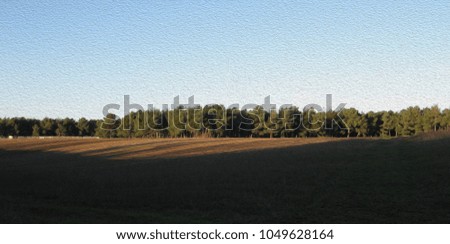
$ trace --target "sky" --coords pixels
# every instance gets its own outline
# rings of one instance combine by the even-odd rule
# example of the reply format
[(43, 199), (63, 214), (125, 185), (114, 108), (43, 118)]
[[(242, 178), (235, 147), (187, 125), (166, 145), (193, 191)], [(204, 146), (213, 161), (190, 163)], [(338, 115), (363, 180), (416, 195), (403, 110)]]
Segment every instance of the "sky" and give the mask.
[(325, 106), (326, 94), (333, 94), (333, 107), (343, 102), (362, 111), (398, 110), (415, 105), (423, 107), (437, 104), (442, 108), (450, 108), (450, 1), (213, 1), (53, 1), (19, 1), (0, 1), (0, 117), (22, 116), (32, 118), (51, 117), (55, 118), (72, 117), (102, 118), (102, 107), (113, 102), (123, 106), (124, 95), (130, 95), (131, 102), (143, 105), (152, 104), (156, 107), (172, 103), (175, 96), (180, 96), (180, 103), (187, 103), (189, 97), (194, 95), (197, 104), (219, 103), (224, 105), (253, 103), (262, 104), (266, 96), (271, 96), (271, 102), (278, 105), (291, 104), (301, 107), (313, 103)]

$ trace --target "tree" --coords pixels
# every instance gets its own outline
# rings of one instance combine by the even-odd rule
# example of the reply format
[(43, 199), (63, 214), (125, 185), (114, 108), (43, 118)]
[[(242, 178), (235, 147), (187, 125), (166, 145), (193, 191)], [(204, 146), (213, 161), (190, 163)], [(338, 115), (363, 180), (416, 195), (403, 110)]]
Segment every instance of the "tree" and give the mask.
[(122, 118), (122, 123), (120, 127), (120, 128), (117, 129), (117, 137), (124, 138), (130, 138), (135, 137), (135, 134), (137, 130), (137, 127), (135, 127), (136, 123), (136, 114), (135, 112), (131, 112)]
[(364, 117), (354, 108), (348, 108), (350, 109), (346, 109), (342, 110), (341, 115), (342, 113), (342, 119), (345, 124), (340, 126), (344, 129), (340, 133), (345, 135), (348, 137), (361, 136), (365, 136), (367, 132), (367, 123)]
[(278, 114), (276, 110), (270, 110), (266, 115), (265, 121), (264, 121), (266, 133), (266, 136), (268, 133), (269, 138), (278, 137), (279, 137), (281, 125), (280, 120)]
[(248, 116), (249, 114), (249, 120), (250, 118), (253, 122), (253, 127), (251, 131), (252, 133), (252, 137), (263, 137), (265, 136), (267, 131), (265, 127), (265, 121), (267, 120), (266, 117), (268, 116), (267, 113), (262, 106), (256, 106), (256, 107), (249, 111)]
[(425, 108), (423, 111), (422, 121), (422, 125), (424, 132), (435, 131), (437, 131), (440, 123), (441, 117), (441, 113), (439, 108), (436, 104), (430, 108)]
[(400, 121), (401, 119), (401, 117), (399, 113), (395, 113), (394, 115), (395, 123), (395, 136), (398, 137), (398, 136), (403, 134), (401, 134), (402, 130), (402, 125)]
[(96, 136), (104, 138), (112, 138), (117, 137), (117, 131), (120, 127), (121, 123), (121, 119), (116, 116), (117, 115), (111, 114), (107, 114), (107, 116), (102, 120), (98, 120), (97, 122), (97, 126), (95, 134)]
[(152, 121), (149, 121), (149, 117), (148, 111), (144, 112), (145, 111), (139, 111), (135, 114), (134, 119), (134, 126), (133, 124), (135, 137), (139, 137), (143, 138), (148, 137), (152, 137), (153, 135), (154, 130), (152, 128), (154, 127), (150, 127)]
[(449, 130), (450, 126), (450, 109), (445, 109), (442, 113), (440, 121), (441, 121), (441, 124), (444, 129), (445, 127), (445, 130)]
[(65, 127), (66, 131), (66, 135), (69, 136), (77, 136), (79, 134), (78, 129), (76, 125), (76, 121), (73, 119), (69, 118), (65, 118), (63, 121), (63, 126)]
[(40, 129), (38, 124), (35, 124), (33, 127), (33, 131), (32, 136), (35, 137), (36, 137), (40, 136)]
[(233, 137), (247, 137), (251, 135), (250, 120), (247, 119), (248, 115), (246, 110), (242, 111), (234, 107), (235, 108), (231, 108), (227, 109), (226, 114), (226, 136)]
[(180, 107), (170, 110), (153, 110), (132, 112), (122, 118), (110, 113), (103, 120), (88, 120), (82, 117), (76, 121), (70, 118), (58, 119), (45, 118), (41, 120), (20, 117), (10, 118), (0, 118), (0, 137), (17, 136), (97, 136), (107, 138), (120, 137), (124, 138), (197, 137), (247, 137), (251, 136), (260, 137), (315, 137), (319, 136), (332, 137), (399, 136), (409, 136), (431, 131), (446, 130), (450, 129), (450, 109), (440, 110), (436, 104), (430, 108), (409, 107), (398, 112), (389, 111), (361, 113), (354, 108), (345, 109), (338, 113), (331, 111), (322, 112), (312, 109), (301, 111), (295, 107), (282, 107), (277, 111), (273, 110), (267, 111), (260, 105), (250, 110), (234, 108), (225, 109), (223, 105), (213, 104), (203, 107), (192, 107), (186, 108)]
[(237, 116), (239, 123), (238, 129), (239, 137), (248, 137), (252, 136), (252, 131), (254, 127), (254, 121), (251, 117), (251, 115), (248, 110), (244, 109), (239, 111), (239, 115)]
[(40, 123), (40, 126), (42, 135), (47, 136), (51, 136), (55, 135), (56, 127), (57, 129), (56, 121), (52, 119), (48, 118), (44, 118)]
[(421, 109), (417, 106), (415, 107), (410, 107), (401, 111), (400, 114), (400, 118), (399, 123), (401, 123), (402, 127), (402, 135), (414, 135), (418, 134), (423, 131), (423, 129), (421, 119)]
[(77, 128), (76, 123), (73, 119), (68, 118), (64, 118), (66, 119), (56, 121), (56, 125), (55, 134), (58, 136), (77, 136), (79, 133)]
[(4, 119), (0, 118), (0, 137), (5, 137), (6, 135), (5, 136), (6, 132), (5, 134), (6, 130), (6, 125), (5, 120), (7, 119)]
[(342, 136), (341, 128), (342, 129), (346, 127), (342, 124), (342, 120), (339, 118), (342, 118), (341, 112), (338, 113), (330, 110), (325, 113), (326, 119), (325, 124), (326, 136), (333, 137), (338, 137)]
[(79, 133), (77, 134), (80, 136), (86, 136), (89, 132), (89, 121), (83, 117), (79, 119), (76, 125), (77, 128)]
[(5, 137), (7, 137), (13, 134), (13, 128), (14, 124), (12, 123), (11, 122), (9, 118), (5, 118), (3, 123), (4, 127), (3, 132)]
[(434, 130), (435, 131), (437, 131), (439, 127), (439, 125), (441, 121), (441, 112), (440, 108), (436, 105), (435, 105), (431, 107), (431, 119)]
[(375, 112), (370, 111), (365, 115), (367, 126), (367, 135), (373, 137), (380, 136), (381, 134), (381, 129), (383, 121), (382, 120), (382, 113), (378, 112), (377, 113)]
[(203, 129), (203, 114), (202, 110), (200, 106), (196, 106), (198, 107), (188, 108), (187, 113), (187, 124), (186, 129), (188, 136), (193, 137), (197, 137), (201, 136)]
[(14, 118), (8, 119), (6, 126), (7, 136), (19, 136), (20, 130), (19, 124), (17, 122), (18, 119)]
[(280, 137), (296, 137), (300, 133), (302, 120), (302, 115), (298, 108), (291, 106), (293, 107), (288, 107), (280, 108), (279, 113), (278, 111), (279, 117), (279, 130)]
[(180, 137), (185, 137), (186, 135), (187, 114), (187, 112), (184, 108), (180, 107), (173, 110), (169, 111), (168, 112), (168, 132), (169, 136), (173, 138)]
[(381, 133), (382, 135), (390, 137), (394, 134), (396, 135), (396, 125), (398, 122), (397, 118), (394, 112), (393, 111), (389, 111), (387, 112), (382, 112), (382, 114), (381, 121), (382, 119)]
[(302, 113), (302, 117), (301, 121), (302, 129), (299, 134), (299, 136), (304, 137), (317, 137), (318, 133), (318, 132), (323, 126), (323, 121), (322, 119), (313, 108), (305, 108)]
[(155, 109), (154, 109), (150, 111), (147, 111), (147, 121), (146, 128), (147, 126), (149, 131), (146, 133), (151, 137), (155, 137), (159, 138), (161, 137), (165, 137), (166, 133), (165, 132), (168, 126), (167, 121), (162, 111)]
[(67, 132), (67, 128), (64, 126), (63, 121), (59, 120), (57, 122), (57, 127), (55, 131), (55, 133), (56, 135), (61, 137), (62, 136), (66, 136)]
[(206, 105), (203, 109), (203, 126), (205, 130), (206, 136), (211, 137), (220, 137), (224, 136), (225, 132), (226, 124), (225, 125), (226, 121), (225, 115), (226, 117), (226, 111), (223, 105), (213, 104), (209, 105)]

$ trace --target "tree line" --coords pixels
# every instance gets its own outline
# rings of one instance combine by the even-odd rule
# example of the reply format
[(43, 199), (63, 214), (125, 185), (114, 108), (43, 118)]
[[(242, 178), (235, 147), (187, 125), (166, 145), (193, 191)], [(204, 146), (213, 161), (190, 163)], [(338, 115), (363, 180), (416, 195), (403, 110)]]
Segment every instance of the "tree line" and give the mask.
[(11, 136), (15, 137), (44, 136), (86, 136), (90, 137), (95, 136), (102, 120), (89, 120), (82, 118), (77, 121), (71, 118), (57, 119), (45, 118), (41, 120), (35, 119), (28, 119), (23, 117), (17, 118), (0, 118), (0, 137), (7, 137)]
[(0, 137), (73, 136), (111, 138), (169, 138), (192, 137), (210, 137), (214, 138), (225, 137), (324, 137), (387, 137), (410, 136), (432, 131), (446, 130), (450, 128), (450, 109), (441, 110), (437, 105), (430, 108), (409, 107), (398, 112), (388, 111), (362, 113), (354, 108), (344, 109), (338, 112), (333, 111), (319, 112), (312, 109), (301, 111), (296, 107), (288, 107), (267, 111), (258, 106), (250, 110), (240, 110), (236, 108), (225, 108), (220, 105), (208, 105), (203, 107), (185, 108), (181, 107), (170, 110), (152, 110), (132, 112), (121, 118), (113, 114), (109, 114), (102, 120), (90, 120), (83, 118), (76, 120), (70, 118), (60, 119), (45, 118), (41, 120), (23, 118), (0, 118)]

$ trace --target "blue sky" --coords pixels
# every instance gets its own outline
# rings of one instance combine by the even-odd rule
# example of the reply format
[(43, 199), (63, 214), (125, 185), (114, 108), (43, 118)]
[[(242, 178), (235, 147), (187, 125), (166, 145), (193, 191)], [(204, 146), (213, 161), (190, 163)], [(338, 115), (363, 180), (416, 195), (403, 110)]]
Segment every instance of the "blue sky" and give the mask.
[(0, 1), (0, 82), (2, 92), (0, 98), (0, 117), (22, 116), (39, 118), (46, 117), (78, 117), (102, 118), (102, 107), (109, 103), (123, 103), (123, 95), (130, 95), (132, 103), (159, 105), (173, 102), (173, 97), (179, 95), (182, 103), (194, 94), (197, 104), (263, 103), (264, 97), (270, 95), (274, 104), (291, 103), (302, 107), (310, 103), (325, 104), (325, 94), (333, 94), (335, 104), (344, 102), (363, 111), (392, 109), (397, 110), (413, 105), (426, 106), (437, 104), (444, 108), (450, 108), (450, 1), (407, 1), (399, 2), (377, 1), (236, 1), (115, 1), (96, 1), (92, 3), (77, 1)]

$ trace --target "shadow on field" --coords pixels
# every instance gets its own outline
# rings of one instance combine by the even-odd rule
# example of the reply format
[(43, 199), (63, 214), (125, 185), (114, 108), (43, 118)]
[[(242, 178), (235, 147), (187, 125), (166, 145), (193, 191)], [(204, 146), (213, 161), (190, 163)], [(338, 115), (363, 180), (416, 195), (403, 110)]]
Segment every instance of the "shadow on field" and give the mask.
[[(431, 140), (346, 140), (279, 148), (171, 158), (151, 158), (115, 160), (101, 154), (109, 149), (92, 150), (88, 156), (58, 152), (17, 150), (0, 150), (0, 223), (7, 223), (449, 223), (450, 215), (450, 141), (448, 137)], [(146, 150), (140, 147), (137, 151)]]

